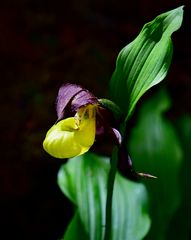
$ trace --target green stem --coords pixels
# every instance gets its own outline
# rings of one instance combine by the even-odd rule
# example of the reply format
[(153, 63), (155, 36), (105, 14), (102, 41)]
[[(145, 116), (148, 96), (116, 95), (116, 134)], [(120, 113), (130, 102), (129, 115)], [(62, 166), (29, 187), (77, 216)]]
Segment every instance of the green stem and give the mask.
[(117, 170), (118, 156), (118, 147), (114, 147), (112, 154), (111, 161), (111, 166), (108, 177), (107, 193), (106, 206), (106, 221), (105, 236), (104, 240), (111, 240), (112, 238), (111, 239), (112, 233), (111, 235), (112, 225), (112, 200), (114, 184), (116, 174)]

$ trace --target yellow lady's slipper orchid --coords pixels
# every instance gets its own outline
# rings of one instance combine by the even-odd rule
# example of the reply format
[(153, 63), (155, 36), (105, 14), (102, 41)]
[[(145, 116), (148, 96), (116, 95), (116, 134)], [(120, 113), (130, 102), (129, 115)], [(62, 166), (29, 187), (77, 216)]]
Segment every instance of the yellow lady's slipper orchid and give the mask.
[(88, 151), (93, 144), (96, 138), (98, 143), (101, 139), (105, 143), (105, 137), (110, 140), (116, 144), (120, 144), (121, 140), (121, 136), (117, 129), (113, 128), (111, 123), (112, 117), (109, 117), (112, 115), (102, 102), (97, 99), (92, 93), (80, 86), (75, 84), (64, 84), (59, 90), (56, 103), (57, 119), (57, 123), (53, 126), (50, 129), (47, 133), (43, 145), (44, 149), (52, 156), (58, 158), (69, 158), (80, 155)]
[(118, 167), (121, 173), (131, 180), (137, 181), (140, 177), (155, 178), (154, 176), (146, 173), (138, 173), (133, 169), (131, 160), (127, 152), (126, 148), (122, 142), (121, 134), (118, 130), (118, 122), (122, 116), (119, 108), (112, 102), (106, 99), (97, 99), (92, 93), (80, 86), (75, 84), (64, 84), (59, 90), (56, 103), (57, 121), (49, 130), (46, 135), (43, 145), (44, 150), (52, 156), (58, 158), (69, 158), (83, 154), (89, 150), (96, 140), (97, 143), (102, 144), (109, 142), (119, 146), (119, 160)]
[(88, 151), (93, 144), (95, 139), (96, 127), (96, 105), (89, 104), (89, 105), (80, 108), (74, 117), (70, 117), (60, 121), (52, 127), (50, 129), (47, 133), (46, 137), (43, 143), (44, 149), (52, 156), (58, 158), (69, 158), (80, 155)]

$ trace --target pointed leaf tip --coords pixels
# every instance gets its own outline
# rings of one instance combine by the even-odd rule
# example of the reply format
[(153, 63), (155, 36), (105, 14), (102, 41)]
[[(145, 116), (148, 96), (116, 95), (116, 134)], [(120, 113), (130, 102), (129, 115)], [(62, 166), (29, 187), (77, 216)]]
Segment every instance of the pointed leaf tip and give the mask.
[(183, 17), (183, 6), (182, 6), (162, 14), (158, 16), (152, 21), (144, 25), (144, 26), (137, 38), (121, 50), (117, 58), (116, 67), (110, 82), (110, 92), (112, 100), (119, 105), (122, 110), (126, 115), (126, 122), (134, 110), (136, 104), (142, 95), (149, 89), (163, 80), (167, 74), (172, 58), (172, 44), (171, 37), (172, 33), (179, 29), (182, 23)]

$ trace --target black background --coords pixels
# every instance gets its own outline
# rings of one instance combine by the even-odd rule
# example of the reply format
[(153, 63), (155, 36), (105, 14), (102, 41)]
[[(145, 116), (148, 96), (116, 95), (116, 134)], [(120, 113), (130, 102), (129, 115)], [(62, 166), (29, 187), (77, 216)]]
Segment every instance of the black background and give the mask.
[(175, 119), (185, 112), (191, 112), (191, 14), (189, 1), (153, 1), (149, 0), (139, 1), (108, 0), (104, 1), (94, 1), (83, 0), (65, 1), (61, 0), (49, 1), (28, 0), (6, 1), (0, 2), (0, 44), (1, 116), (0, 194), (0, 239), (57, 239), (61, 237), (72, 214), (72, 208), (57, 186), (56, 178), (58, 170), (63, 161), (52, 158), (45, 153), (42, 148), (42, 142), (46, 132), (56, 119), (55, 100), (59, 86), (64, 82), (81, 83), (99, 97), (106, 97), (108, 83), (115, 66), (115, 61), (119, 50), (136, 37), (144, 23), (152, 20), (159, 14), (185, 4), (184, 22), (180, 30), (173, 35), (174, 49), (174, 54), (171, 68), (165, 81), (173, 101), (170, 118)]

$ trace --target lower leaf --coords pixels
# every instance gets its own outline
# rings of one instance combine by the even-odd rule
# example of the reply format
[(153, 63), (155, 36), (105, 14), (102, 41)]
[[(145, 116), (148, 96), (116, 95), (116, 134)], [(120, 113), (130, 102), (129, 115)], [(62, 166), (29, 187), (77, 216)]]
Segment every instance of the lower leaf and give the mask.
[(64, 235), (63, 240), (72, 240), (76, 239), (81, 240), (88, 240), (88, 237), (84, 229), (84, 227), (82, 223), (81, 222), (78, 211), (77, 210), (67, 229), (65, 234)]
[[(87, 154), (70, 159), (67, 164), (62, 166), (58, 174), (58, 184), (65, 195), (77, 206), (79, 219), (81, 222), (87, 235), (89, 240), (100, 240), (104, 238), (105, 228), (105, 211), (107, 191), (107, 179), (110, 166), (109, 158), (96, 155), (88, 152)], [(117, 173), (115, 181), (113, 194), (112, 217), (112, 240), (122, 240), (126, 239), (131, 240), (139, 240), (143, 238), (149, 230), (150, 224), (150, 219), (148, 215), (147, 204), (147, 193), (143, 184), (139, 183), (135, 183), (125, 179)], [(73, 226), (65, 233), (67, 234), (76, 228), (76, 216), (70, 226)], [(64, 239), (70, 240), (73, 238)]]

